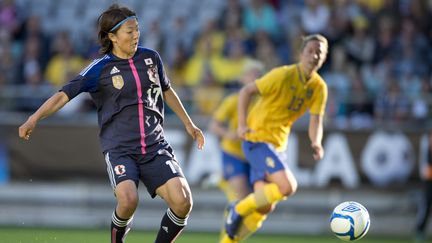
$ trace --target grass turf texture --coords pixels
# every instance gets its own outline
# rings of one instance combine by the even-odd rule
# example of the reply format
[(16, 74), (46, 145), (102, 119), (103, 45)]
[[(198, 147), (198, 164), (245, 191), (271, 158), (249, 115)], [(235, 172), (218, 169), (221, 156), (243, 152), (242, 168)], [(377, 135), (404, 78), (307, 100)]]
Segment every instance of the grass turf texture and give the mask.
[[(87, 230), (65, 229), (45, 229), (23, 228), (0, 228), (0, 242), (5, 243), (89, 243), (110, 242), (109, 234), (109, 230)], [(303, 236), (281, 235), (255, 234), (245, 242), (250, 243), (260, 243), (264, 242), (279, 243), (342, 243), (344, 242), (331, 235), (323, 236)], [(214, 243), (218, 242), (218, 233), (196, 233), (184, 231), (182, 235), (177, 239), (176, 243), (203, 243), (210, 242)], [(136, 230), (130, 232), (125, 243), (138, 243), (153, 242), (157, 232), (145, 232)], [(414, 242), (408, 239), (387, 238), (379, 237), (372, 237), (367, 235), (357, 243), (391, 243)]]

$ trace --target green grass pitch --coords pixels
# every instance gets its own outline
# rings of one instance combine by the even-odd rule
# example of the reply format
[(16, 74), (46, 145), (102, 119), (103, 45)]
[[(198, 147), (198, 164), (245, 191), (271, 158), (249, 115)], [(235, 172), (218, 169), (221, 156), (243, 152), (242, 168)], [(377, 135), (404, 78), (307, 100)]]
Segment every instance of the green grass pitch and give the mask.
[[(66, 229), (45, 229), (23, 228), (0, 228), (0, 242), (5, 243), (106, 243), (110, 242), (109, 234), (108, 230), (88, 230)], [(323, 236), (303, 236), (281, 235), (271, 235), (258, 233), (244, 242), (251, 243), (261, 243), (265, 242), (278, 243), (342, 243), (344, 242), (331, 235)], [(176, 243), (204, 243), (209, 242), (214, 243), (218, 242), (218, 233), (195, 233), (186, 231), (177, 239)], [(125, 243), (142, 243), (153, 242), (155, 238), (156, 232), (145, 232), (136, 230), (130, 232)], [(408, 239), (373, 237), (367, 235), (357, 243), (392, 243), (413, 242)]]

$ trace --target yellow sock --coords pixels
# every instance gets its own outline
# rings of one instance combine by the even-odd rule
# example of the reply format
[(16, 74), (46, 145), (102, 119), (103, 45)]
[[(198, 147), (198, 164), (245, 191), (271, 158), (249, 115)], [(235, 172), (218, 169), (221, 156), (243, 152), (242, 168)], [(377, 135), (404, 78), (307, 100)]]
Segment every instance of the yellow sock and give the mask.
[(271, 183), (266, 185), (262, 188), (250, 194), (245, 198), (238, 203), (235, 208), (236, 212), (243, 216), (245, 216), (256, 210), (258, 208), (277, 202), (283, 199), (284, 195), (280, 192), (278, 187), (275, 183)]
[[(218, 185), (219, 189), (224, 193), (228, 201), (228, 202), (232, 202), (238, 199), (235, 192), (229, 184), (228, 181), (222, 178), (219, 182)], [(227, 213), (226, 213), (224, 209), (223, 221), (220, 232), (219, 237), (220, 240), (221, 238), (221, 243), (224, 236), (225, 234), (226, 236), (225, 229), (225, 222)]]
[(238, 232), (237, 236), (239, 241), (245, 240), (246, 239), (251, 235), (257, 231), (262, 225), (263, 221), (267, 218), (267, 215), (264, 215), (256, 211), (254, 211), (244, 218)]
[(229, 203), (237, 199), (236, 193), (235, 192), (229, 184), (227, 180), (223, 179), (221, 179), (218, 184), (219, 189), (224, 193)]
[(226, 210), (224, 210), (222, 223), (220, 232), (219, 234), (219, 238), (221, 241), (222, 243), (222, 240), (226, 234), (225, 225), (226, 218), (227, 214)]
[(226, 233), (225, 233), (220, 242), (221, 243), (237, 243), (238, 241), (239, 240), (234, 240), (230, 238), (229, 237)]

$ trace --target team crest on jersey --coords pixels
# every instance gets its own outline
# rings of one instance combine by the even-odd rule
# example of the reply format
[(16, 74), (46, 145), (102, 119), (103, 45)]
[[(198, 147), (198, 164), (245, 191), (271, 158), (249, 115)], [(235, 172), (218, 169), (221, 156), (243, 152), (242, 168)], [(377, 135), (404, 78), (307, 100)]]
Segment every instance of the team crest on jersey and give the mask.
[(275, 163), (273, 159), (271, 157), (267, 157), (266, 159), (266, 163), (268, 167), (273, 168), (275, 167)]
[(114, 167), (114, 170), (117, 176), (118, 175), (120, 176), (126, 173), (126, 170), (124, 165), (118, 165)]
[(313, 89), (309, 88), (308, 88), (306, 92), (306, 98), (310, 99), (312, 97), (313, 93)]
[(157, 66), (152, 66), (148, 68), (147, 73), (150, 81), (152, 81), (154, 83), (159, 83), (159, 79), (158, 70)]
[(116, 75), (112, 77), (112, 81), (113, 85), (116, 89), (122, 89), (122, 88), (124, 85), (124, 81), (122, 76), (120, 75)]

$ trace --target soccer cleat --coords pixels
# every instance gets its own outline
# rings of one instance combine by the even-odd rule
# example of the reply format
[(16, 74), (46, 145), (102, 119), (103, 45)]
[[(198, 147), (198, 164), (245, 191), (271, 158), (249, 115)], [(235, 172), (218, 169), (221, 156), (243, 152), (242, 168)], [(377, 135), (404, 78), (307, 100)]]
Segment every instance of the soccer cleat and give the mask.
[(228, 214), (225, 223), (225, 229), (227, 234), (231, 239), (235, 239), (236, 234), (238, 229), (239, 228), (242, 221), (242, 216), (235, 211), (235, 207), (237, 204), (237, 202), (233, 202), (229, 204), (227, 208)]

